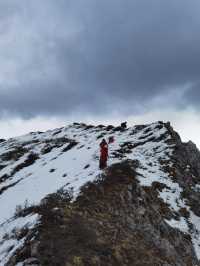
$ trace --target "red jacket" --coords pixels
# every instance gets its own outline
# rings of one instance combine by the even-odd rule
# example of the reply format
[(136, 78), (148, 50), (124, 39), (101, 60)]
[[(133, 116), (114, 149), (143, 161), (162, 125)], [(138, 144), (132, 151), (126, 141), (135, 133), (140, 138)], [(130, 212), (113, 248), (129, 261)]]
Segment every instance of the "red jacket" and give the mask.
[(100, 145), (100, 149), (101, 157), (102, 160), (107, 160), (108, 154), (108, 144), (107, 143), (103, 143), (103, 141)]

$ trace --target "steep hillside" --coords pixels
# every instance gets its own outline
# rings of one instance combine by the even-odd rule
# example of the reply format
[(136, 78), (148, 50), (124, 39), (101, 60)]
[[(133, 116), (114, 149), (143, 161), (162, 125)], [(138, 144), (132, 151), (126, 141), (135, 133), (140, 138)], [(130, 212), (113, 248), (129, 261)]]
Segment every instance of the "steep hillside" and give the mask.
[[(134, 265), (143, 266), (147, 265), (158, 266), (199, 266), (200, 252), (200, 153), (193, 143), (182, 143), (180, 138), (168, 123), (158, 122), (152, 124), (136, 126), (126, 129), (110, 126), (95, 126), (75, 123), (69, 126), (51, 131), (31, 133), (24, 136), (0, 142), (0, 265), (17, 266), (29, 265), (78, 266)], [(115, 142), (109, 145), (109, 165), (104, 171), (98, 170), (99, 150), (99, 143), (103, 137), (107, 139), (110, 135), (115, 137)]]

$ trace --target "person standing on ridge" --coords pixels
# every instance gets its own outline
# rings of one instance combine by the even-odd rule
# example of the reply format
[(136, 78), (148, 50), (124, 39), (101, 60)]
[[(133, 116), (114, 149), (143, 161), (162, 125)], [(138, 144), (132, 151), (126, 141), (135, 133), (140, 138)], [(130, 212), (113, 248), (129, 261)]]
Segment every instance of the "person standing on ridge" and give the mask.
[(105, 139), (104, 138), (100, 144), (100, 153), (99, 168), (101, 169), (105, 169), (103, 168), (107, 167), (108, 151), (108, 145)]
[(127, 122), (122, 122), (120, 127), (123, 129), (127, 129)]

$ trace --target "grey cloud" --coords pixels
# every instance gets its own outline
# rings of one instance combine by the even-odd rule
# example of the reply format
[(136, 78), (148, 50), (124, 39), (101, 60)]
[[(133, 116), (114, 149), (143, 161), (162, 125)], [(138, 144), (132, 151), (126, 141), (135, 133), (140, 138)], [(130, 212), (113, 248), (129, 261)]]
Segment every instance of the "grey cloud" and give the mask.
[(192, 105), (195, 109), (195, 107), (199, 108), (200, 104), (200, 81), (192, 85), (191, 86), (185, 93), (184, 98), (184, 104), (185, 106), (190, 105), (190, 106)]
[[(0, 47), (1, 52), (0, 59), (0, 110), (25, 117), (40, 115), (65, 114), (76, 112), (110, 113), (120, 108), (120, 112), (143, 112), (143, 105), (152, 108), (153, 99), (159, 95), (165, 99), (172, 90), (184, 88), (187, 84), (195, 84), (200, 82), (200, 37), (199, 33), (200, 19), (198, 12), (200, 5), (199, 1), (177, 0), (162, 1), (158, 0), (100, 0), (83, 0), (72, 1), (68, 0), (52, 1), (3, 1), (0, 5), (0, 20), (5, 27), (0, 29), (1, 38)], [(172, 103), (177, 106), (185, 100), (188, 105), (195, 104), (199, 91), (192, 86), (187, 90), (191, 97), (179, 98)]]

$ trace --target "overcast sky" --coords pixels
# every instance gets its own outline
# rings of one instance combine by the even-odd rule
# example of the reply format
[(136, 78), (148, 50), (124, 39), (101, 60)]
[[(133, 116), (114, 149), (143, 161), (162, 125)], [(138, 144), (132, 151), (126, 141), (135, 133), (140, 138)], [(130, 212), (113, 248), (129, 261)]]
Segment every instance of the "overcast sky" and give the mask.
[(149, 122), (155, 120), (170, 120), (178, 131), (180, 131), (184, 139), (192, 139), (200, 146), (199, 134), (200, 64), (200, 0), (194, 0), (58, 0), (0, 0), (0, 137), (8, 137), (21, 134), (33, 130), (43, 130), (63, 125), (72, 121), (116, 123), (127, 118), (130, 123)]

